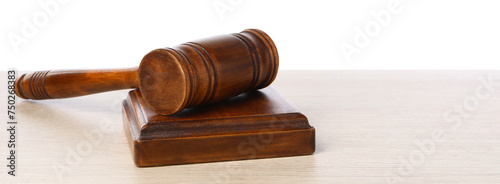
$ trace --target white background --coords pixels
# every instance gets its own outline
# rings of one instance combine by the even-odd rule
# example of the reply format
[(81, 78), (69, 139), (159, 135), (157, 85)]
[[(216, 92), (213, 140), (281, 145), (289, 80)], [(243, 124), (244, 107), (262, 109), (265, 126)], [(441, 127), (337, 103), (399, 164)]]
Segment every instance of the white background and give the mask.
[[(172, 46), (189, 41), (214, 35), (238, 32), (246, 28), (258, 28), (267, 32), (276, 43), (280, 56), (280, 69), (311, 69), (315, 70), (330, 69), (336, 70), (377, 69), (500, 69), (500, 1), (480, 1), (384, 0), (314, 1), (218, 0), (196, 1), (90, 1), (66, 0), (69, 2), (57, 2), (53, 0), (37, 0), (33, 1), (1, 1), (0, 6), (0, 50), (1, 70), (16, 68), (20, 70), (70, 69), (95, 68), (120, 68), (137, 66), (144, 55), (152, 49)], [(352, 55), (350, 63), (341, 50), (341, 43), (354, 45), (354, 39), (357, 35), (356, 28), (364, 30), (367, 25), (381, 27), (378, 31), (372, 27), (371, 31), (377, 31), (375, 35), (369, 37), (369, 42)], [(390, 20), (386, 19), (386, 25), (381, 25), (371, 13), (388, 12), (396, 4), (399, 12), (390, 14)], [(23, 35), (23, 27), (32, 23), (38, 23), (37, 30), (30, 35)], [(39, 5), (47, 2), (56, 2), (57, 8), (51, 6), (50, 13)], [(26, 39), (17, 46), (11, 41), (13, 35)]]

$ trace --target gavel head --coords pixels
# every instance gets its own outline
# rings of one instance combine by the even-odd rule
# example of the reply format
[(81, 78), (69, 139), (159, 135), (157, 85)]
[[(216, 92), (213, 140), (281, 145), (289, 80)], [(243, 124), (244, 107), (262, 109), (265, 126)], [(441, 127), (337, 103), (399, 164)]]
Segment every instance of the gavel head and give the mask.
[(271, 84), (277, 74), (279, 62), (276, 46), (268, 35), (261, 30), (253, 29), (248, 29), (238, 33), (217, 36), (186, 43), (170, 48), (156, 49), (144, 56), (139, 67), (139, 87), (144, 99), (155, 112), (165, 115), (173, 114), (185, 108), (201, 105), (232, 97), (247, 91), (263, 88)]

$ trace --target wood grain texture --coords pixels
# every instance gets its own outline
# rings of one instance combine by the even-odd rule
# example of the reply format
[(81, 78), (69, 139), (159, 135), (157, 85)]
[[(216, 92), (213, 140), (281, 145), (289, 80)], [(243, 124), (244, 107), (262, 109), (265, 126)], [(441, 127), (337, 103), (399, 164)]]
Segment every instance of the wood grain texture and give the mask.
[(262, 88), (271, 84), (274, 80), (278, 71), (279, 60), (276, 47), (270, 37), (262, 31), (254, 29), (248, 29), (237, 33), (212, 37), (185, 43), (175, 47), (154, 50), (146, 55), (141, 62), (139, 69), (139, 78), (140, 90), (146, 102), (155, 112), (166, 115), (174, 114), (185, 108), (211, 103), (235, 96), (249, 90)]
[(222, 161), (293, 156), (312, 154), (315, 149), (315, 130), (309, 124), (305, 116), (273, 87), (268, 87), (262, 90), (248, 92), (235, 97), (212, 104), (190, 108), (170, 116), (166, 116), (155, 113), (144, 101), (139, 90), (132, 90), (123, 104), (123, 122), (135, 164), (140, 167), (147, 166), (158, 166)]
[(137, 68), (133, 68), (129, 69), (99, 70), (69, 70), (39, 71), (21, 75), (17, 81), (16, 79), (16, 94), (20, 97), (26, 99), (33, 99), (37, 100), (42, 99), (53, 99), (74, 97), (97, 93), (122, 89), (139, 88), (138, 79)]
[[(62, 183), (118, 183), (122, 184), (145, 183), (276, 183), (280, 184), (299, 183), (349, 184), (356, 183), (386, 183), (387, 176), (397, 175), (401, 166), (400, 157), (407, 161), (413, 151), (421, 149), (413, 142), (431, 139), (433, 130), (440, 129), (446, 132), (446, 141), (436, 145), (434, 153), (426, 157), (423, 163), (415, 167), (412, 174), (402, 177), (404, 182), (392, 183), (500, 183), (500, 112), (500, 71), (280, 71), (273, 85), (306, 115), (316, 130), (316, 151), (314, 155), (291, 157), (143, 168), (137, 168), (132, 161), (129, 147), (122, 123), (121, 104), (129, 90), (125, 90), (78, 98), (70, 98), (57, 101), (28, 101), (18, 100), (19, 136), (19, 165), (17, 177), (10, 177), (4, 173), (0, 173), (1, 183), (58, 183), (60, 175)], [(462, 118), (461, 127), (449, 128), (455, 123), (443, 120), (443, 114), (473, 96), (477, 87), (481, 85), (480, 79), (490, 75), (494, 78), (494, 91), (486, 98), (482, 100), (474, 111), (467, 111), (467, 118)], [(81, 156), (79, 162), (68, 164), (65, 159), (80, 147), (85, 148), (87, 140), (92, 145), (89, 153)], [(86, 135), (95, 132), (102, 132), (102, 140), (94, 142)], [(70, 168), (68, 172), (55, 172), (53, 167)], [(0, 153), (7, 154), (5, 145), (0, 147)], [(5, 85), (5, 77), (0, 77), (0, 83)], [(6, 90), (0, 90), (0, 95), (6, 96)], [(488, 89), (481, 88), (480, 93), (486, 93)], [(6, 111), (6, 106), (0, 106), (2, 112)], [(5, 132), (0, 134), (6, 140)], [(0, 103), (6, 103), (5, 98)]]
[(235, 96), (249, 90), (264, 88), (272, 83), (277, 75), (279, 62), (277, 49), (272, 40), (265, 32), (255, 29), (247, 29), (242, 32), (216, 36), (185, 43), (175, 47), (158, 49), (152, 51), (144, 56), (138, 68), (115, 70), (79, 70), (57, 71), (40, 71), (22, 75), (16, 82), (16, 93), (20, 98), (38, 100), (74, 97), (121, 89), (140, 88), (146, 102), (155, 112), (166, 115), (174, 114), (185, 108), (211, 103)]

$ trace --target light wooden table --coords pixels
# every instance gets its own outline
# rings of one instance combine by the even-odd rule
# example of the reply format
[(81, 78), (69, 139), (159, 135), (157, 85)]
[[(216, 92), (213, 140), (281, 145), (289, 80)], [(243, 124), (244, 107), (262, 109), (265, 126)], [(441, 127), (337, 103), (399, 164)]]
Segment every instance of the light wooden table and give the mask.
[[(144, 168), (138, 168), (134, 166), (122, 125), (121, 102), (125, 97), (127, 91), (119, 91), (62, 100), (29, 101), (18, 101), (18, 168), (16, 177), (7, 176), (5, 166), (0, 175), (1, 183), (210, 183), (407, 183), (500, 183), (500, 73), (496, 71), (280, 71), (274, 86), (293, 102), (309, 119), (310, 123), (316, 128), (317, 151), (314, 155), (293, 157), (199, 164)], [(1, 165), (6, 165), (7, 147), (7, 134), (4, 129), (0, 134), (2, 139), (0, 145)], [(6, 104), (5, 75), (3, 71), (2, 80), (2, 104)], [(482, 84), (493, 78), (493, 86)], [(0, 105), (3, 114), (7, 105)]]

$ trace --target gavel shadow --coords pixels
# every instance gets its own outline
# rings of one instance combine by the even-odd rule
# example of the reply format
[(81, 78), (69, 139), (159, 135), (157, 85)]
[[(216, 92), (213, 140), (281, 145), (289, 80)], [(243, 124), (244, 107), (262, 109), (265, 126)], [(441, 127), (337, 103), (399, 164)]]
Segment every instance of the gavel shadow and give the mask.
[[(24, 100), (18, 103), (17, 108), (20, 120), (24, 125), (32, 127), (42, 132), (50, 132), (61, 131), (77, 133), (83, 130), (95, 128), (95, 124), (103, 118), (110, 120), (117, 126), (122, 126), (122, 102), (126, 96), (126, 91), (122, 91), (120, 95), (98, 94), (93, 97), (89, 96), (66, 99), (50, 100), (37, 101), (29, 100)], [(232, 98), (226, 99), (218, 102), (195, 107), (187, 108), (175, 114), (169, 116), (173, 118), (179, 118), (187, 116), (196, 116), (200, 117), (207, 116), (217, 116), (225, 114), (232, 114), (254, 110), (255, 104), (259, 104), (259, 109), (264, 110), (272, 108), (271, 100), (269, 96), (258, 90), (247, 92)], [(104, 95), (109, 96), (114, 96), (111, 98), (103, 98)], [(61, 134), (61, 136), (65, 135), (72, 136), (72, 134)], [(122, 128), (117, 128), (118, 131), (122, 131)], [(110, 92), (114, 94), (119, 92)]]
[(77, 122), (83, 122), (84, 120), (80, 118), (71, 115), (71, 113), (67, 113), (68, 109), (73, 109), (70, 107), (66, 107), (63, 109), (56, 107), (52, 106), (54, 103), (47, 104), (43, 102), (36, 101), (23, 101), (18, 104), (18, 113), (20, 118), (19, 122), (26, 126), (37, 127), (34, 129), (45, 130), (50, 130), (44, 128), (49, 127), (53, 127), (49, 129), (52, 130), (57, 129), (62, 126), (69, 128), (68, 131), (75, 130), (82, 130), (84, 124)]
[[(47, 134), (54, 134), (60, 136), (58, 137), (64, 136), (62, 140), (70, 140), (74, 137), (82, 137), (74, 135), (90, 129), (100, 128), (98, 123), (104, 120), (111, 122), (112, 126), (122, 126), (121, 121), (121, 103), (127, 93), (124, 90), (121, 95), (111, 95), (111, 99), (107, 96), (110, 94), (99, 94), (92, 97), (82, 97), (66, 99), (35, 101), (31, 100), (23, 100), (17, 103), (17, 108), (19, 123), (25, 126), (30, 126), (29, 130), (34, 130), (38, 131), (32, 135), (44, 136)], [(115, 128), (119, 131), (122, 131), (122, 128)], [(117, 92), (111, 92), (118, 94)]]

